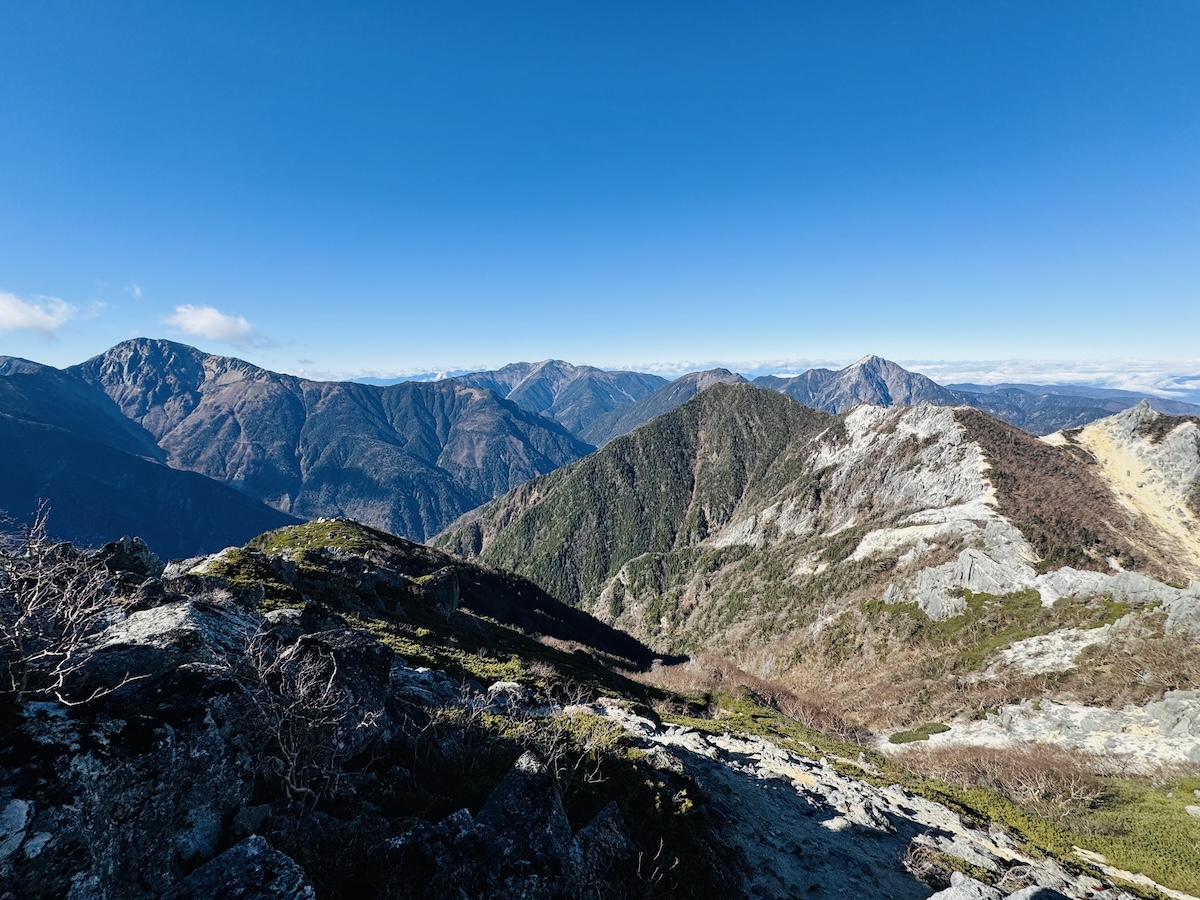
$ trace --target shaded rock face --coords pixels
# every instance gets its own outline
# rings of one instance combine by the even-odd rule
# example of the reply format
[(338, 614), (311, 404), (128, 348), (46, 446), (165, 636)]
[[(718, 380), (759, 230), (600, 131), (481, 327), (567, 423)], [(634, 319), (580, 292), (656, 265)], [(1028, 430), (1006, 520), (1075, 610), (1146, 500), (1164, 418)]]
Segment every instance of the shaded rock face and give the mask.
[(614, 804), (608, 805), (573, 837), (558, 790), (544, 762), (530, 752), (520, 757), (475, 817), (462, 809), (436, 825), (424, 826), (394, 841), (389, 849), (398, 859), (428, 872), (430, 895), (505, 898), (608, 897), (625, 896), (633, 886), (631, 879), (637, 851)]
[(163, 895), (162, 900), (206, 900), (219, 897), (231, 900), (303, 900), (315, 897), (315, 891), (301, 868), (288, 857), (272, 848), (262, 837), (256, 835), (248, 838), (213, 859), (179, 882)]
[(28, 703), (22, 711), (24, 743), (4, 752), (7, 768), (0, 791), (25, 806), (27, 821), (16, 849), (0, 863), (0, 883), (20, 884), (26, 896), (52, 896), (137, 897), (155, 896), (167, 888), (177, 876), (221, 851), (227, 822), (251, 799), (258, 749), (248, 726), (258, 714), (242, 688), (212, 666), (190, 664), (140, 682), (136, 691), (82, 716), (56, 703)]
[[(114, 606), (112, 620), (83, 646), (63, 696), (82, 698), (71, 705), (41, 694), (0, 708), (0, 898), (63, 897), (123, 900), (229, 897), (251, 899), (357, 896), (539, 898), (625, 896), (637, 851), (615, 805), (573, 829), (553, 777), (539, 757), (522, 755), (473, 817), (467, 811), (420, 817), (438, 798), (438, 758), (463, 744), (461, 731), (428, 732), (438, 708), (491, 704), (484, 688), (433, 670), (410, 667), (374, 638), (317, 603), (263, 615), (255, 607), (259, 593), (229, 591), (221, 580), (192, 575), (136, 589), (157, 596), (157, 605)], [(479, 744), (488, 766), (509, 753), (508, 744)]]
[[(687, 772), (706, 792), (714, 811), (723, 845), (741, 847), (747, 858), (740, 880), (745, 896), (759, 900), (813, 896), (851, 900), (874, 897), (921, 900), (942, 887), (941, 900), (987, 900), (1045, 898), (1132, 900), (1130, 895), (1105, 885), (1099, 878), (1026, 851), (1002, 829), (986, 826), (895, 784), (884, 788), (849, 776), (825, 758), (806, 756), (757, 736), (707, 733), (675, 725), (663, 727), (613, 702), (599, 701), (596, 711), (621, 723), (645, 747), (656, 766)], [(954, 867), (985, 871), (996, 887), (963, 877)]]
[(460, 586), (458, 576), (453, 566), (445, 566), (414, 585), (418, 595), (443, 616), (449, 616), (460, 604)]

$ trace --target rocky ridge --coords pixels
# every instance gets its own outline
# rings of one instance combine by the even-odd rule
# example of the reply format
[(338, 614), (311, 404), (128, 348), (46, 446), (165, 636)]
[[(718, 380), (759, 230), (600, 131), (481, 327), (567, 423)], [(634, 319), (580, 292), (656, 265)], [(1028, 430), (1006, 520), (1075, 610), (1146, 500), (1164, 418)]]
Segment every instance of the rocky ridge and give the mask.
[[(988, 898), (1064, 897), (1073, 898), (1115, 898), (1131, 896), (1078, 866), (1072, 870), (1022, 849), (1004, 829), (973, 821), (900, 785), (877, 786), (844, 773), (814, 747), (802, 754), (757, 736), (661, 724), (635, 714), (610, 700), (588, 707), (593, 713), (613, 718), (651, 750), (649, 756), (657, 767), (685, 769), (719, 812), (721, 836), (747, 853), (746, 897), (765, 899), (813, 894), (851, 900), (863, 897), (926, 898), (930, 888), (913, 877), (924, 859), (952, 860), (942, 874), (955, 888), (967, 884), (955, 865), (982, 873), (1003, 891), (974, 881)], [(947, 898), (966, 895), (938, 892), (935, 897)]]
[[(56, 685), (24, 644), (4, 644), (5, 662), (30, 667), (19, 691), (0, 694), (0, 895), (88, 898), (385, 896), (394, 897), (776, 897), (801, 891), (856, 898), (868, 889), (897, 897), (927, 897), (963, 867), (998, 886), (1045, 886), (1070, 897), (1128, 898), (1084, 862), (1068, 865), (1032, 855), (1023, 840), (998, 826), (971, 820), (901, 785), (874, 786), (875, 762), (827, 754), (820, 744), (778, 742), (722, 726), (719, 717), (689, 725), (664, 723), (645, 703), (645, 689), (512, 631), (506, 639), (525, 663), (517, 681), (479, 681), (502, 645), (503, 627), (467, 616), (426, 585), (424, 569), (384, 571), (396, 558), (383, 549), (364, 561), (354, 539), (372, 546), (378, 536), (348, 523), (314, 523), (266, 537), (262, 556), (222, 557), (224, 576), (209, 564), (162, 565), (139, 541), (122, 541), (91, 557), (54, 544), (43, 561), (98, 577), (99, 616), (67, 651), (66, 678)], [(0, 608), (22, 600), (42, 558), (6, 556)], [(487, 639), (453, 671), (444, 662), (469, 647), (473, 635)], [(322, 596), (280, 606), (285, 588)], [(573, 676), (570, 683), (542, 682), (548, 667)]]
[[(1165, 527), (1122, 497), (1103, 449), (1088, 450), (1086, 434), (1042, 441), (969, 408), (861, 406), (836, 418), (789, 405), (786, 398), (748, 386), (715, 386), (671, 414), (605, 446), (600, 452), (475, 511), (436, 540), (440, 547), (523, 573), (551, 593), (665, 651), (723, 653), (748, 671), (802, 690), (821, 690), (877, 729), (963, 715), (1023, 698), (1123, 705), (1149, 699), (1138, 683), (1162, 685), (1156, 691), (1200, 686), (1189, 636), (1200, 630), (1200, 571), (1178, 547), (1189, 535), (1181, 497), (1195, 475), (1192, 424), (1164, 422), (1147, 408), (1135, 408), (1091, 427), (1143, 461), (1142, 482), (1174, 485), (1175, 526)], [(1150, 676), (1120, 662), (1120, 654), (1147, 655), (1158, 657)], [(1182, 657), (1156, 653), (1176, 640)]]

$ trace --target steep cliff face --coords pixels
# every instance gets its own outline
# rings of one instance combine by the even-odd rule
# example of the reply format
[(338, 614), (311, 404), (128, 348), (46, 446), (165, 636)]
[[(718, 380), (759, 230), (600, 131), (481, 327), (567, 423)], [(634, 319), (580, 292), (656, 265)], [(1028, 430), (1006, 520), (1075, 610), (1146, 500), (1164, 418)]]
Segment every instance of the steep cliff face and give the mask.
[(585, 455), (591, 449), (556, 424), (497, 398), (491, 391), (448, 382), (399, 384), (383, 387), (350, 383), (313, 382), (267, 371), (236, 359), (214, 356), (169, 341), (128, 341), (70, 371), (105, 392), (127, 416), (152, 436), (172, 467), (201, 473), (297, 517), (347, 514), (393, 532), (422, 539), (467, 510), (528, 479)]
[(1194, 578), (1200, 578), (1200, 418), (1164, 416), (1143, 403), (1121, 413), (1086, 426), (1079, 431), (1059, 434), (1048, 440), (1051, 444), (1083, 447), (1098, 464), (1098, 473), (1139, 531), (1153, 536), (1148, 551), (1171, 559), (1179, 569)]

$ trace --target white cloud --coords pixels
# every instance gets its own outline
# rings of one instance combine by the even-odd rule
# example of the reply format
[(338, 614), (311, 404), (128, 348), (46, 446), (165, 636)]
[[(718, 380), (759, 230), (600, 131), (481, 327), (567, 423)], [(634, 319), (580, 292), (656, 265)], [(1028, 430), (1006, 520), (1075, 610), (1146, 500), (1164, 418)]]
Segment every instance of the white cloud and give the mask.
[(164, 323), (175, 328), (188, 335), (243, 345), (261, 345), (265, 343), (265, 339), (253, 325), (242, 316), (229, 315), (212, 306), (190, 305), (176, 306), (174, 314), (164, 319)]
[(131, 281), (126, 290), (135, 300), (143, 300), (143, 288), (136, 282)]
[(12, 293), (0, 291), (0, 333), (11, 330), (25, 329), (38, 332), (48, 337), (55, 337), (59, 328), (78, 314), (78, 308), (56, 297), (38, 296), (30, 300), (23, 300)]
[(1012, 383), (1067, 384), (1118, 389), (1195, 402), (1200, 398), (1200, 374), (1200, 359), (1166, 360), (1119, 359), (1074, 361), (1064, 360), (936, 361), (901, 361), (908, 369), (920, 372), (942, 384), (969, 382), (983, 384)]

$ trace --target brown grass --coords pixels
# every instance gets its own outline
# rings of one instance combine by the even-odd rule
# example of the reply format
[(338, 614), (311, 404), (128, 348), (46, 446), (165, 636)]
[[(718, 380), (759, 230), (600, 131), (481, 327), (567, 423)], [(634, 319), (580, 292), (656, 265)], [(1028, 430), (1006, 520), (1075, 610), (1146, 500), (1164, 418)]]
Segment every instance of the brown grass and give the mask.
[(1154, 563), (1138, 555), (1126, 535), (1135, 533), (1132, 520), (1097, 473), (1089, 455), (1079, 447), (1054, 447), (1023, 431), (971, 408), (956, 409), (956, 418), (982, 449), (990, 466), (988, 478), (996, 490), (999, 510), (1020, 529), (1050, 568), (1065, 565), (1107, 572), (1109, 556), (1119, 557), (1152, 576), (1160, 575)]
[(1082, 807), (1093, 807), (1104, 801), (1108, 790), (1101, 775), (1112, 774), (1113, 763), (1105, 758), (1048, 744), (1026, 743), (1003, 748), (968, 746), (915, 747), (895, 756), (894, 762), (913, 776), (933, 778), (959, 788), (982, 787), (999, 791), (1018, 804), (1051, 818)]
[(868, 746), (874, 741), (870, 730), (847, 719), (816, 692), (797, 692), (744, 671), (728, 658), (712, 653), (703, 653), (683, 664), (667, 666), (656, 665), (648, 673), (634, 676), (635, 680), (684, 695), (703, 696), (719, 693), (746, 696), (773, 709), (802, 726), (850, 743)]
[(1074, 673), (1063, 682), (1062, 691), (1065, 696), (1086, 704), (1120, 708), (1128, 704), (1141, 705), (1161, 698), (1169, 690), (1200, 690), (1200, 641), (1184, 635), (1164, 636), (1161, 632), (1161, 616), (1158, 623), (1126, 638), (1087, 648), (1078, 659)]

